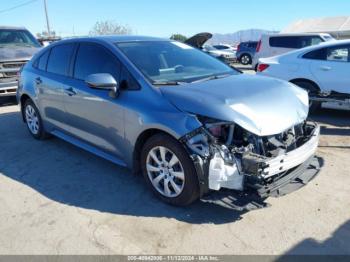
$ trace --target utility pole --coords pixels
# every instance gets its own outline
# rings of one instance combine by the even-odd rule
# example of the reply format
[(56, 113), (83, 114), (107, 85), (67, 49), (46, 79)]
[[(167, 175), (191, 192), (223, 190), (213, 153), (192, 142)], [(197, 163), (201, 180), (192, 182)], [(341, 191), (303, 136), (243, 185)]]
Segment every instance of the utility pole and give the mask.
[(44, 1), (44, 6), (46, 18), (47, 30), (48, 34), (48, 38), (52, 37), (51, 36), (51, 33), (50, 28), (48, 15), (47, 8), (47, 2), (46, 0), (42, 0)]

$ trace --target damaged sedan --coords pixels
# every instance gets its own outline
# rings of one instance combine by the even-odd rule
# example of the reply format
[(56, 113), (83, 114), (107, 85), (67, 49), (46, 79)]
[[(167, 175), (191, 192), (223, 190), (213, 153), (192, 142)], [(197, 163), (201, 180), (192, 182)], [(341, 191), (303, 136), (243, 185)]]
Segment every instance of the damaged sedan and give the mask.
[(304, 185), (317, 175), (319, 167), (315, 158), (319, 137), (319, 127), (315, 123), (307, 121), (308, 109), (308, 93), (296, 86), (277, 79), (245, 75), (222, 62), (186, 44), (164, 39), (130, 36), (111, 36), (107, 37), (77, 38), (56, 42), (40, 51), (21, 71), (17, 98), (21, 108), (23, 119), (31, 135), (38, 140), (53, 135), (119, 165), (132, 169), (136, 173), (142, 173), (147, 183), (156, 195), (164, 201), (174, 205), (187, 205), (215, 191), (225, 189), (234, 192), (253, 192), (264, 198), (284, 195)]

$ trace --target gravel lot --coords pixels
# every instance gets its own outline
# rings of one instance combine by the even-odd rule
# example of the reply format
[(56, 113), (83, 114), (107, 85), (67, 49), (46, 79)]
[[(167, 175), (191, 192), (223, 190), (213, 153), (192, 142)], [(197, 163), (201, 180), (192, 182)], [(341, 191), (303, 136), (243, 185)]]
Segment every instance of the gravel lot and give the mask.
[(322, 134), (318, 155), (323, 161), (324, 165), (319, 176), (304, 188), (287, 196), (277, 199), (271, 198), (266, 201), (270, 207), (248, 212), (242, 212), (231, 210), (212, 204), (200, 202), (186, 208), (175, 208), (159, 202), (146, 187), (141, 176), (135, 176), (128, 171), (55, 138), (44, 141), (36, 141), (30, 136), (20, 118), (18, 107), (12, 103), (0, 105), (0, 254), (178, 254), (350, 254), (350, 116), (349, 112), (323, 110), (313, 117), (322, 125)]

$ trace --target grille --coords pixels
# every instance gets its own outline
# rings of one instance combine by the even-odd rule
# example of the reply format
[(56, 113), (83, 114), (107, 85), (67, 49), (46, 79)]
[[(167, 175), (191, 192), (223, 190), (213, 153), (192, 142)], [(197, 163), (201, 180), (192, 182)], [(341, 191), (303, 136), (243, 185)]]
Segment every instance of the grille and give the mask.
[(25, 66), (26, 61), (20, 61), (16, 62), (7, 62), (1, 63), (0, 69), (2, 67), (4, 69), (14, 69), (18, 68), (19, 70), (24, 64)]
[(17, 79), (17, 73), (20, 69), (20, 68), (26, 64), (26, 61), (15, 61), (11, 62), (4, 62), (0, 63), (0, 80), (1, 82), (16, 81)]

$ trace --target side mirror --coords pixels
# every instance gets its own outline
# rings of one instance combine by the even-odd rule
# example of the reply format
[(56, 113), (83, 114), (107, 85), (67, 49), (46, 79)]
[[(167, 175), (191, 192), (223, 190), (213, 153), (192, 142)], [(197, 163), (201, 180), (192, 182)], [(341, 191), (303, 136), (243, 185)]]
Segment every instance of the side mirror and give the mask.
[(106, 90), (110, 90), (110, 91), (109, 95), (114, 98), (118, 97), (119, 91), (119, 87), (117, 82), (113, 76), (111, 74), (107, 73), (99, 73), (97, 74), (92, 74), (87, 77), (85, 81), (87, 85), (91, 88), (98, 89)]

